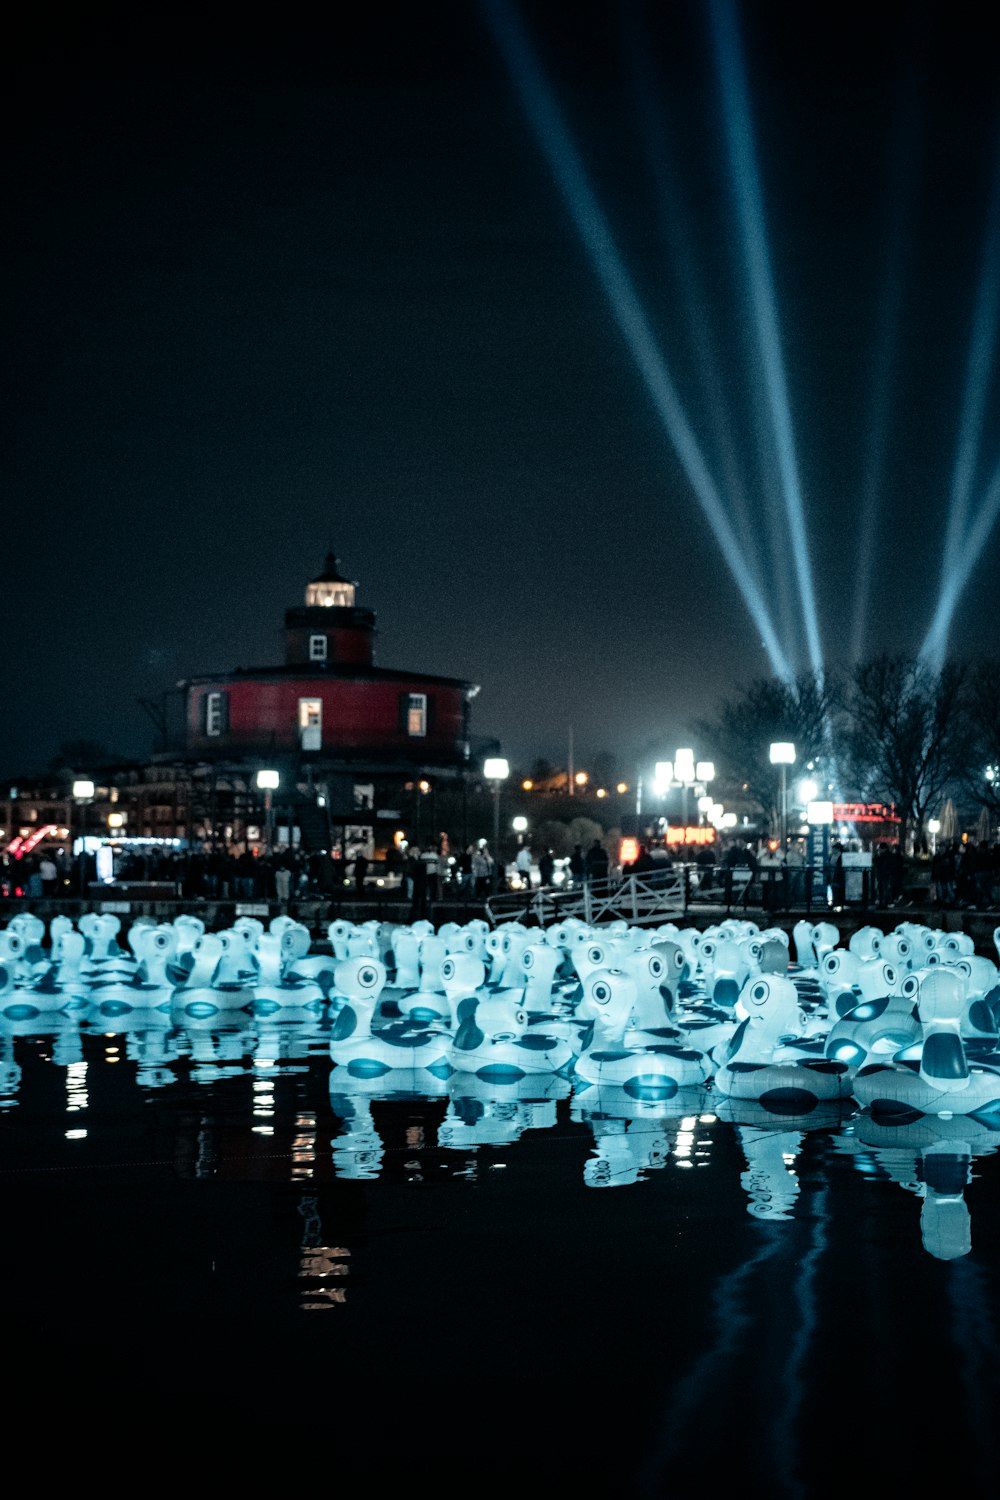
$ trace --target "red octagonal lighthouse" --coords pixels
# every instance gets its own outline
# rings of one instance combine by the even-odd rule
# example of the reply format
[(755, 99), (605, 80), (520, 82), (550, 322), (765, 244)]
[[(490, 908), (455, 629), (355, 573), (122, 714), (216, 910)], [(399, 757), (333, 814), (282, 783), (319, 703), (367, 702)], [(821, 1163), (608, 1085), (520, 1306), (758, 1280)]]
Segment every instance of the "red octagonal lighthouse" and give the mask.
[(464, 768), (470, 757), (470, 704), (480, 687), (459, 679), (377, 667), (373, 664), (374, 612), (355, 603), (357, 585), (339, 574), (336, 557), (329, 553), (323, 571), (306, 586), (304, 603), (285, 611), (285, 661), (283, 666), (249, 668), (190, 679), (178, 685), (185, 693), (186, 747), (189, 752), (216, 760), (289, 755), (307, 762), (375, 763), (383, 769)]

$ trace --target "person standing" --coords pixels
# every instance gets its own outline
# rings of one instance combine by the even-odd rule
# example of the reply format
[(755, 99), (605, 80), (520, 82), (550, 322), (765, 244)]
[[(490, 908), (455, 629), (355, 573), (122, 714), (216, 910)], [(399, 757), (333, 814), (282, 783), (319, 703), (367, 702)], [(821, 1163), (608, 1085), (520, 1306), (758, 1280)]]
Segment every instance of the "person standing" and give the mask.
[(50, 853), (46, 850), (41, 856), (39, 863), (39, 872), (41, 879), (43, 897), (54, 897), (58, 891), (58, 869)]
[(586, 860), (581, 844), (577, 843), (574, 847), (569, 863), (569, 869), (573, 885), (580, 885), (586, 880)]
[(785, 907), (802, 905), (805, 900), (805, 857), (800, 841), (791, 841), (787, 847), (785, 856), (786, 896)]
[(609, 857), (599, 838), (595, 838), (586, 856), (586, 878), (591, 882), (608, 880), (610, 865)]
[(473, 893), (476, 899), (484, 899), (489, 895), (491, 883), (491, 864), (485, 846), (480, 845), (473, 850), (471, 858), (471, 867), (473, 886)]
[(532, 858), (530, 848), (525, 843), (518, 849), (515, 859), (515, 867), (524, 887), (530, 888), (531, 884)]
[(555, 861), (552, 849), (545, 849), (539, 860), (539, 866), (540, 882), (543, 887), (550, 887), (554, 884)]
[(426, 918), (428, 911), (428, 865), (420, 850), (415, 848), (412, 863), (409, 870), (412, 894), (410, 920), (413, 921)]

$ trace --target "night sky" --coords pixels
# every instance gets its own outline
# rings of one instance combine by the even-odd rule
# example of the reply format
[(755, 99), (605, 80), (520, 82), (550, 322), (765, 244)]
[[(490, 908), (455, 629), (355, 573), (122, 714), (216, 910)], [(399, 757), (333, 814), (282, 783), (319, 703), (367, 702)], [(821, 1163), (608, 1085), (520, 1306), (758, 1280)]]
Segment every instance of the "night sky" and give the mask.
[[(570, 728), (578, 767), (600, 752), (670, 755), (696, 722), (773, 665), (729, 563), (608, 293), (618, 287), (672, 391), (792, 668), (811, 665), (781, 476), (797, 478), (824, 662), (921, 649), (937, 598), (953, 478), (964, 429), (970, 527), (1000, 459), (996, 330), (1000, 254), (995, 254), (1000, 62), (990, 8), (959, 4), (639, 3), (369, 3), (359, 8), (32, 7), (6, 35), (6, 328), (3, 773), (41, 769), (64, 741), (93, 738), (125, 757), (149, 753), (154, 728), (140, 705), (191, 674), (281, 662), (283, 617), (332, 549), (377, 620), (376, 663), (476, 681), (473, 732), (498, 737), (511, 760), (565, 759)], [(948, 643), (956, 655), (1000, 654), (996, 525), (961, 592)], [(716, 41), (728, 14), (734, 19), (751, 133), (742, 179), (732, 166), (725, 101), (736, 98)], [(534, 121), (556, 121), (585, 195), (574, 204)], [(747, 242), (733, 183), (747, 189), (746, 161), (754, 163), (761, 236)], [(795, 456), (776, 446), (769, 373), (783, 379)], [(762, 342), (749, 267), (764, 265), (777, 341)], [(542, 110), (525, 109), (526, 57)], [(603, 246), (602, 275), (584, 240)]]

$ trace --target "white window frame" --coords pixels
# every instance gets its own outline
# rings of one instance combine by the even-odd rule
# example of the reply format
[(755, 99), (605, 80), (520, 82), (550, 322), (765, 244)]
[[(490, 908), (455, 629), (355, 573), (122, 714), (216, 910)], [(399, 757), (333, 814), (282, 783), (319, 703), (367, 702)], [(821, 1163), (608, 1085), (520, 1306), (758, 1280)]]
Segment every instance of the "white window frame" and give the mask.
[(322, 699), (317, 697), (302, 698), (298, 699), (298, 723), (300, 747), (305, 751), (322, 749), (322, 714), (323, 706)]
[(220, 691), (206, 693), (205, 704), (205, 732), (207, 737), (218, 737), (223, 734), (225, 722), (225, 694)]
[(310, 634), (309, 641), (309, 661), (326, 662), (328, 655), (328, 637), (323, 634)]
[(409, 693), (408, 698), (406, 722), (406, 730), (408, 737), (425, 737), (427, 732), (427, 695), (422, 693)]

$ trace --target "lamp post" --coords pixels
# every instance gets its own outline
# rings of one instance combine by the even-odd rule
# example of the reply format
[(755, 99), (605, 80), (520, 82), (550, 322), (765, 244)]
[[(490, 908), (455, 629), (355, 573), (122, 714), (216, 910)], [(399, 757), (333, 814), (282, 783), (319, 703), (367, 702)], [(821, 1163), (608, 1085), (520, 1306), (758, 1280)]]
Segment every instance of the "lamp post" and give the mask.
[(770, 746), (770, 762), (780, 766), (781, 776), (781, 846), (784, 851), (787, 846), (787, 767), (795, 763), (796, 753), (794, 744), (789, 742), (773, 742)]
[(494, 802), (493, 835), (493, 856), (499, 865), (500, 794), (502, 784), (509, 775), (509, 765), (505, 757), (487, 758), (484, 764), (484, 777), (492, 783)]
[[(680, 786), (683, 791), (683, 823), (686, 828), (688, 820), (688, 796), (690, 787), (696, 787), (701, 798), (705, 797), (709, 783), (715, 779), (715, 767), (713, 762), (707, 761), (694, 762), (694, 750), (682, 748), (677, 750), (673, 761), (656, 762), (654, 772), (654, 784), (657, 795), (662, 798), (669, 789)], [(699, 817), (706, 810), (699, 801)]]
[(95, 783), (89, 779), (76, 779), (72, 786), (72, 795), (80, 810), (80, 849), (78, 869), (78, 891), (82, 899), (85, 895), (86, 875), (86, 809), (93, 800), (95, 793)]
[(273, 769), (261, 769), (257, 771), (255, 779), (257, 788), (265, 793), (265, 843), (266, 851), (270, 855), (272, 851), (273, 835), (273, 817), (272, 794), (280, 786), (280, 776), (278, 771)]
[(938, 818), (930, 818), (927, 823), (927, 827), (931, 837), (931, 852), (932, 858), (936, 853), (936, 840), (941, 828), (941, 820)]

